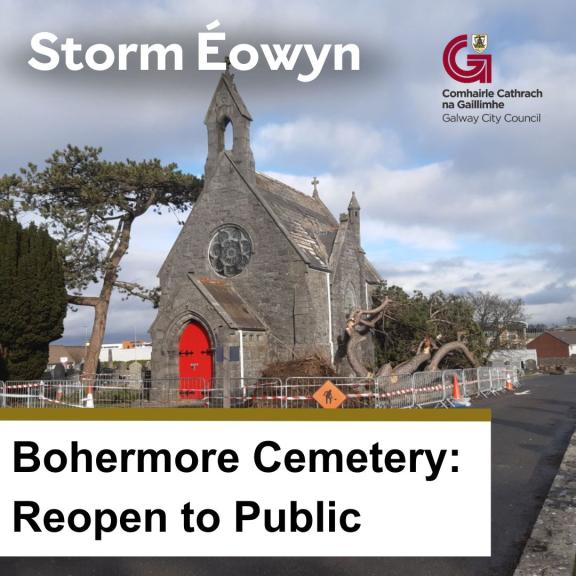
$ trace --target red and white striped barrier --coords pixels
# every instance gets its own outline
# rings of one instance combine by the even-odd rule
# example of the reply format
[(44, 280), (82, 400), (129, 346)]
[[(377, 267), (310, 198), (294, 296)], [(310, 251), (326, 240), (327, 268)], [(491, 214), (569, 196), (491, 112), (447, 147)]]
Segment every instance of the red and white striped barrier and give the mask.
[(41, 383), (20, 384), (16, 384), (6, 385), (4, 389), (8, 391), (26, 389), (37, 389), (45, 386), (44, 382), (39, 382)]
[[(459, 392), (467, 397), (485, 397), (509, 391), (519, 386), (518, 374), (508, 368), (481, 367), (476, 369), (423, 372), (395, 377), (350, 378), (338, 377), (298, 377), (288, 378), (283, 382), (278, 379), (233, 379), (221, 382), (216, 380), (204, 382), (205, 387), (193, 390), (195, 398), (205, 407), (228, 406), (240, 408), (258, 402), (280, 407), (317, 407), (314, 394), (329, 379), (347, 398), (341, 407), (407, 408), (450, 405), (454, 394), (453, 377), (458, 377)], [(88, 407), (107, 405), (145, 406), (154, 392), (159, 399), (157, 404), (162, 406), (162, 393), (166, 394), (169, 405), (178, 403), (174, 393), (180, 394), (182, 400), (181, 380), (177, 379), (168, 387), (164, 381), (148, 381), (139, 388), (124, 386), (120, 387), (94, 386), (94, 396), (83, 398), (87, 391), (82, 383), (75, 381), (24, 381), (0, 382), (0, 407), (38, 406), (38, 401), (47, 406)], [(114, 395), (107, 394), (110, 390), (118, 390)]]
[[(60, 405), (73, 408), (83, 408), (86, 406), (73, 404), (56, 399), (52, 399), (44, 396), (40, 396), (37, 398), (43, 402), (56, 405)], [(82, 398), (81, 402), (85, 403), (86, 399), (83, 399)]]

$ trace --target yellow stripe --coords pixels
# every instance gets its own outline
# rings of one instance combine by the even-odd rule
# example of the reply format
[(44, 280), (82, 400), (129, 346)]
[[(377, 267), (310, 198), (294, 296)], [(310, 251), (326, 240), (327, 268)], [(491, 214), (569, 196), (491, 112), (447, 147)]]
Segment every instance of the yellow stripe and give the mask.
[(236, 409), (214, 408), (179, 409), (171, 408), (134, 408), (130, 409), (112, 408), (78, 409), (30, 408), (0, 409), (0, 421), (15, 421), (19, 420), (30, 421), (413, 421), (417, 422), (426, 421), (434, 422), (491, 421), (491, 409), (485, 409), (371, 409), (367, 408), (327, 410), (317, 409), (294, 409), (260, 408)]

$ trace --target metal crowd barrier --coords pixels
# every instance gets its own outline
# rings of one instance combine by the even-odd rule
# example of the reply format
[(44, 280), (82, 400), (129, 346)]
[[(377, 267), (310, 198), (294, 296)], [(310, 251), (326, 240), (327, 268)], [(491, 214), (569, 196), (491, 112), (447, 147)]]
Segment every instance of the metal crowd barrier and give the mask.
[(341, 406), (342, 408), (379, 407), (383, 397), (374, 378), (368, 377), (361, 378), (355, 377), (290, 377), (285, 380), (283, 403), (277, 407), (320, 408), (319, 404), (314, 398), (315, 392), (328, 380), (347, 396)]
[(442, 376), (442, 372), (420, 372), (412, 375), (412, 379), (415, 399), (414, 405), (418, 407), (439, 406), (446, 406), (446, 398)]
[(378, 390), (380, 397), (380, 402), (378, 407), (387, 408), (413, 408), (415, 405), (415, 398), (412, 378), (411, 375), (397, 375), (377, 378)]
[(486, 398), (521, 386), (517, 369), (480, 367), (481, 368), (436, 371), (384, 377), (290, 377), (283, 381), (277, 378), (187, 379), (166, 379), (162, 380), (95, 378), (73, 381), (65, 380), (55, 381), (49, 380), (0, 382), (0, 408), (25, 407), (83, 408), (88, 407), (185, 407), (274, 408), (321, 408), (314, 394), (329, 380), (344, 394), (338, 408), (411, 408), (446, 407), (454, 405), (456, 386), (459, 398)]
[(477, 369), (478, 375), (478, 396), (484, 397), (488, 397), (491, 393), (491, 386), (492, 382), (491, 375), (491, 369), (486, 367), (481, 367)]
[(479, 396), (480, 384), (480, 380), (479, 369), (475, 368), (468, 369), (462, 369), (462, 380), (463, 392), (465, 397), (470, 397)]

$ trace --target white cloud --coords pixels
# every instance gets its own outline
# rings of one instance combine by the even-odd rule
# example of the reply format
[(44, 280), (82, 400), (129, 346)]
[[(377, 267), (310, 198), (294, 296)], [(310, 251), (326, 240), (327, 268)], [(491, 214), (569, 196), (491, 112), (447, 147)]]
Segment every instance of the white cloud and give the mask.
[(304, 167), (313, 165), (328, 166), (340, 172), (359, 166), (366, 166), (377, 160), (385, 159), (387, 165), (394, 165), (404, 160), (404, 154), (397, 134), (388, 130), (379, 130), (372, 126), (351, 121), (306, 118), (302, 118), (291, 122), (265, 124), (256, 133), (254, 143), (254, 153), (259, 162), (267, 164), (285, 164)]
[[(452, 263), (445, 261), (413, 262), (403, 265), (383, 260), (376, 260), (379, 268), (383, 270), (389, 283), (399, 285), (408, 290), (421, 290), (428, 293), (438, 289), (450, 292), (483, 291), (490, 291), (506, 297), (521, 297), (531, 301), (529, 297), (535, 293), (546, 293), (551, 287), (556, 275), (548, 269), (545, 262), (536, 260), (532, 261), (506, 259), (492, 262), (478, 261), (462, 258)], [(574, 302), (570, 294), (574, 295), (573, 291), (563, 293), (561, 301), (542, 304), (530, 303), (525, 307), (531, 322), (562, 322), (573, 308)]]
[[(106, 332), (105, 343), (116, 343), (124, 339), (133, 339), (135, 335), (137, 340), (149, 340), (148, 330), (156, 315), (156, 311), (151, 304), (132, 298), (124, 301), (117, 292), (112, 299), (109, 311), (109, 319)], [(65, 327), (64, 338), (67, 343), (82, 343), (90, 339), (93, 319), (93, 309), (80, 306), (76, 311), (69, 311), (65, 320)]]
[[(361, 2), (353, 8), (347, 2), (297, 0), (293, 2), (250, 0), (216, 0), (207, 4), (188, 0), (91, 2), (5, 0), (0, 8), (0, 72), (4, 89), (0, 117), (4, 138), (0, 158), (0, 170), (13, 171), (30, 160), (40, 161), (65, 143), (103, 145), (107, 156), (114, 159), (156, 157), (200, 170), (205, 158), (206, 137), (202, 119), (218, 76), (210, 74), (32, 74), (26, 67), (30, 34), (44, 29), (93, 41), (192, 40), (205, 24), (218, 17), (232, 42), (280, 39), (284, 41), (357, 41), (362, 47), (362, 73), (340, 77), (327, 74), (305, 87), (288, 75), (237, 74), (237, 84), (254, 118), (253, 137), (257, 167), (309, 193), (311, 176), (319, 176), (321, 196), (336, 215), (346, 209), (352, 189), (357, 192), (362, 208), (364, 237), (378, 263), (410, 287), (417, 281), (448, 290), (470, 285), (511, 294), (564, 298), (564, 302), (531, 305), (544, 320), (547, 313), (557, 318), (572, 310), (569, 295), (576, 277), (576, 262), (572, 255), (576, 232), (572, 219), (576, 209), (574, 154), (576, 147), (576, 57), (570, 36), (576, 5), (561, 1), (514, 0), (504, 8), (500, 0), (469, 1), (443, 0), (414, 7), (409, 3)], [(459, 32), (488, 31), (494, 64), (494, 86), (543, 89), (544, 100), (510, 103), (518, 112), (541, 111), (544, 119), (539, 126), (448, 126), (441, 121), (441, 89), (451, 85), (441, 67), (440, 55), (445, 42)], [(173, 215), (147, 217), (137, 225), (123, 275), (151, 283), (179, 228)], [(112, 333), (135, 321), (148, 324), (154, 312), (115, 300), (109, 321)], [(469, 244), (495, 243), (534, 258), (514, 259), (504, 254), (492, 263), (464, 252)], [(387, 251), (387, 242), (407, 248), (411, 260), (395, 262), (400, 250)], [(80, 314), (67, 320), (71, 332), (82, 333)], [(449, 258), (461, 258), (459, 266), (448, 266)], [(414, 251), (420, 250), (423, 255), (415, 265)], [(521, 14), (523, 26), (511, 25)], [(440, 255), (445, 265), (434, 264)]]
[[(517, 227), (520, 218), (524, 223), (532, 212), (534, 207), (524, 205), (525, 197), (521, 190), (514, 188), (522, 178), (507, 171), (484, 174), (471, 179), (459, 172), (452, 162), (434, 163), (411, 169), (390, 169), (378, 164), (359, 169), (352, 168), (337, 174), (327, 173), (319, 175), (319, 191), (323, 200), (334, 213), (342, 212), (347, 206), (352, 190), (356, 191), (363, 213), (371, 220), (381, 222), (383, 226), (406, 227), (434, 231), (444, 239), (454, 235), (475, 235), (479, 237), (487, 235), (509, 241), (523, 240), (524, 230)], [(310, 191), (310, 176), (298, 176), (272, 172), (273, 177), (287, 182), (298, 189)]]
[[(455, 236), (439, 228), (427, 227), (416, 224), (406, 225), (392, 223), (388, 222), (384, 226), (381, 220), (364, 218), (362, 222), (362, 235), (364, 239), (364, 244), (369, 243), (371, 246), (380, 245), (385, 251), (386, 247), (386, 243), (391, 241), (406, 246), (427, 251), (448, 252), (455, 250), (457, 246)], [(374, 251), (372, 248), (371, 252), (373, 255)]]

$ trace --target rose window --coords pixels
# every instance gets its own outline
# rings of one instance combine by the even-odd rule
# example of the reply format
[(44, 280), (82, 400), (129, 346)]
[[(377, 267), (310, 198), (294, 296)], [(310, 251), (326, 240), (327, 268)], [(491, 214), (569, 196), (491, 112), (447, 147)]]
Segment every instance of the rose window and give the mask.
[(252, 251), (252, 243), (247, 233), (242, 229), (236, 226), (231, 225), (227, 225), (217, 231), (211, 241), (209, 251), (209, 257), (210, 263), (214, 270), (221, 276), (230, 277), (238, 275), (247, 265), (250, 259)]

